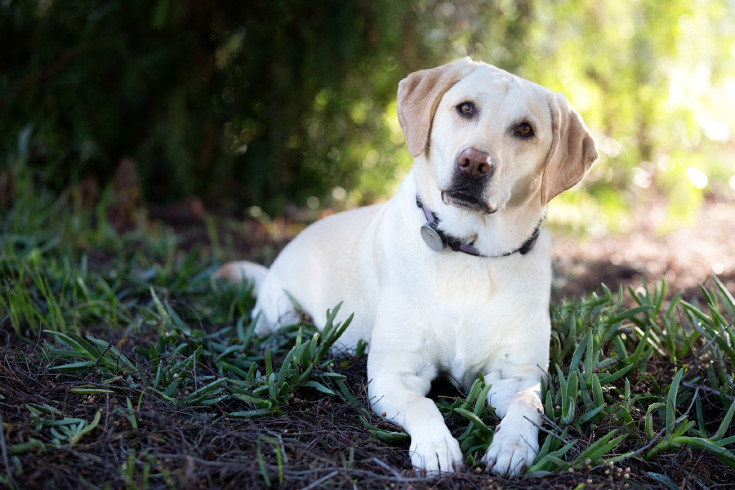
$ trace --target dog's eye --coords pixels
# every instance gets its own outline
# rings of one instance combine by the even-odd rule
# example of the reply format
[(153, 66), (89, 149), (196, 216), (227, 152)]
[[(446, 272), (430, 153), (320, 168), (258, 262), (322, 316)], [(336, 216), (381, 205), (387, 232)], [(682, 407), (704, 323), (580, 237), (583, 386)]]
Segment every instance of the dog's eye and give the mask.
[(534, 132), (532, 127), (528, 122), (524, 122), (519, 124), (515, 131), (517, 135), (523, 138), (530, 138), (534, 136)]
[(475, 113), (475, 106), (473, 103), (469, 102), (463, 102), (457, 106), (457, 111), (462, 115), (466, 117), (471, 116)]

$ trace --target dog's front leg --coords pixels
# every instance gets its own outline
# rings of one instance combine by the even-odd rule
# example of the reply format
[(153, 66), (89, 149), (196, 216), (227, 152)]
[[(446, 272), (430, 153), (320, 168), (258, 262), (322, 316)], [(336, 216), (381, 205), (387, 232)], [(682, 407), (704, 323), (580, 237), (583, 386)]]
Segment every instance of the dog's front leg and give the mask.
[(462, 454), (458, 443), (448, 429), (441, 414), (433, 401), (425, 396), (429, 392), (432, 380), (436, 377), (437, 369), (426, 356), (426, 352), (405, 350), (406, 343), (394, 344), (379, 342), (374, 331), (368, 362), (369, 393), (372, 409), (378, 414), (404, 428), (411, 438), (410, 455), (412, 464), (416, 470), (424, 471), (429, 475), (452, 472), (461, 468), (463, 464)]
[(517, 476), (530, 467), (535, 459), (539, 450), (538, 435), (538, 425), (540, 425), (543, 408), (540, 396), (540, 386), (538, 382), (527, 388), (535, 381), (531, 380), (525, 382), (516, 378), (499, 379), (490, 373), (485, 379), (493, 386), (487, 400), (494, 407), (496, 412), (502, 419), (495, 431), (491, 444), (485, 457), (485, 463), (490, 471), (499, 475)]

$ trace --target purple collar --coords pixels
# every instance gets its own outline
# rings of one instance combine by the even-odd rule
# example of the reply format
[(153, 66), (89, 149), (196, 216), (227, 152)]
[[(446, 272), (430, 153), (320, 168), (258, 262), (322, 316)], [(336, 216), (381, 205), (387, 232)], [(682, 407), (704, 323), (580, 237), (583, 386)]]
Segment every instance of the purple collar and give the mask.
[(453, 236), (445, 234), (438, 226), (440, 220), (427, 206), (422, 203), (417, 194), (416, 199), (417, 206), (424, 211), (423, 212), (427, 221), (421, 228), (421, 235), (428, 247), (437, 252), (441, 252), (447, 245), (451, 250), (461, 252), (475, 256), (489, 258), (495, 258), (506, 257), (518, 253), (524, 255), (530, 251), (535, 245), (541, 230), (544, 219), (541, 218), (532, 235), (519, 247), (511, 251), (502, 254), (491, 256), (484, 255), (474, 247), (472, 243), (466, 243)]

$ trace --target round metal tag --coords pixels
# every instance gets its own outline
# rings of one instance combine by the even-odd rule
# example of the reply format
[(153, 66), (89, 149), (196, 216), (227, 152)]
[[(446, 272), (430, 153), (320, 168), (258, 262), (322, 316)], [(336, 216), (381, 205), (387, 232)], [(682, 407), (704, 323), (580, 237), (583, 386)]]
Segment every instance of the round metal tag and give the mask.
[(420, 228), (421, 236), (430, 249), (439, 252), (443, 250), (446, 245), (446, 238), (440, 231), (436, 229), (436, 223), (432, 222), (428, 222)]

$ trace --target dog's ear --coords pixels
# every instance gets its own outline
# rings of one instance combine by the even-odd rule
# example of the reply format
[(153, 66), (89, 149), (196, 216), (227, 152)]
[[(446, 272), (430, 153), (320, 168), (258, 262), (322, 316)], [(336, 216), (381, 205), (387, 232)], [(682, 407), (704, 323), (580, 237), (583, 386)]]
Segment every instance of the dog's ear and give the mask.
[(407, 142), (408, 151), (414, 158), (420, 155), (425, 149), (430, 132), (432, 120), (437, 106), (444, 93), (464, 75), (473, 62), (468, 56), (445, 65), (412, 73), (399, 83), (397, 99), (397, 109), (399, 122)]
[(553, 139), (543, 175), (541, 189), (541, 200), (544, 205), (557, 195), (570, 188), (581, 180), (597, 158), (598, 154), (594, 138), (586, 127), (581, 117), (571, 106), (563, 94), (549, 94), (548, 102), (552, 120)]

